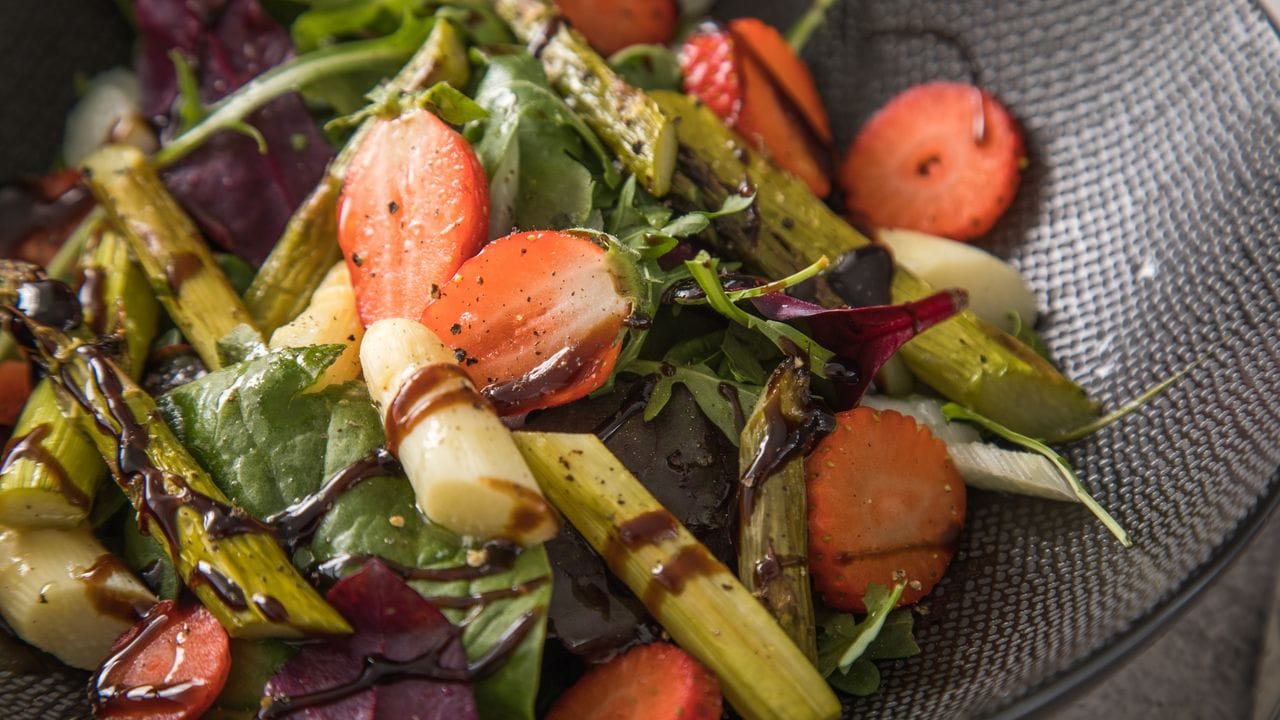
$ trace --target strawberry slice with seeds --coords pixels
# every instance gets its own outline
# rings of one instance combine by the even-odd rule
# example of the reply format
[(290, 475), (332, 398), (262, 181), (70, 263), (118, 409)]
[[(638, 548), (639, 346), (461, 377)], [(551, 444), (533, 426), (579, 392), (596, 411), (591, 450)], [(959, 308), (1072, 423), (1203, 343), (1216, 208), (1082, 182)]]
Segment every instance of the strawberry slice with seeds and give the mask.
[(972, 85), (949, 82), (933, 82), (913, 87), (894, 98), (866, 123), (850, 149), (839, 174), (850, 215), (878, 227), (904, 228), (960, 240), (970, 240), (987, 233), (1012, 202), (1020, 182), (1020, 171), (1025, 159), (1024, 135), (1009, 112), (988, 93)]
[(588, 236), (568, 232), (540, 231), (513, 234), (494, 241), (460, 267), (456, 275), (438, 289), (439, 298), (427, 307), (421, 321), (454, 349), (460, 363), (501, 414), (510, 415), (560, 405), (583, 397), (602, 386), (614, 368), (620, 352), (624, 321), (632, 309), (626, 269)]
[(489, 213), (488, 177), (471, 146), (462, 136), (429, 111), (417, 108), (394, 118), (378, 119), (360, 144), (345, 177), (338, 205), (338, 239), (348, 266), (361, 321), (366, 325), (390, 316), (417, 320), (431, 299), (430, 289), (447, 281), (462, 263), (478, 251), (488, 235)]
[(659, 642), (640, 646), (590, 672), (561, 696), (547, 715), (547, 720), (580, 720), (591, 718), (598, 720), (718, 720), (722, 715), (722, 699), (717, 678), (698, 661), (673, 644)]
[(810, 69), (776, 28), (756, 18), (740, 18), (729, 22), (729, 30), (739, 47), (752, 55), (769, 74), (781, 92), (793, 103), (809, 126), (823, 143), (829, 145), (833, 140), (829, 119)]
[(684, 88), (686, 93), (701, 100), (731, 127), (736, 123), (742, 108), (743, 92), (734, 38), (717, 23), (705, 22), (687, 40), (680, 50), (680, 63), (684, 78)]

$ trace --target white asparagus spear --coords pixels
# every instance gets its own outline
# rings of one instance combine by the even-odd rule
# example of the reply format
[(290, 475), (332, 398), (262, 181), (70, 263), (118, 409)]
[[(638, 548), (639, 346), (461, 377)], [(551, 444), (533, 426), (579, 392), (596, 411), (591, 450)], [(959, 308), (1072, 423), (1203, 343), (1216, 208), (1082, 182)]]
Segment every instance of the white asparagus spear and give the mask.
[(544, 498), (510, 434), (484, 398), (476, 390), (450, 351), (432, 331), (416, 321), (386, 318), (368, 327), (359, 354), (371, 395), (382, 411), (390, 449), (399, 459), (415, 489), (418, 507), (433, 521), (460, 534), (481, 539), (502, 538), (528, 547), (554, 537), (559, 527), (557, 516)]
[(269, 341), (272, 348), (295, 347), (325, 344), (342, 344), (348, 347), (328, 369), (312, 389), (318, 390), (330, 385), (339, 384), (358, 378), (361, 372), (359, 346), (364, 330), (358, 316), (355, 296), (346, 262), (339, 261), (327, 274), (313, 294), (307, 307), (297, 318), (276, 330)]
[(74, 667), (93, 670), (105, 659), (112, 644), (119, 635), (133, 625), (139, 615), (157, 601), (151, 592), (84, 527), (65, 529), (10, 528), (0, 527), (0, 614), (20, 637)]

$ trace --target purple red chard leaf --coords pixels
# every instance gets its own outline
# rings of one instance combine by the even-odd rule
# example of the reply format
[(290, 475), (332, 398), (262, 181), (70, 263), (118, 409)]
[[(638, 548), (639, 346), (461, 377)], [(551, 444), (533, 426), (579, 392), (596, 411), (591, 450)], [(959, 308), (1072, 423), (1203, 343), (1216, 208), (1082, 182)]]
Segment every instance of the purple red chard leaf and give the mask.
[[(319, 181), (334, 153), (297, 94), (288, 94), (272, 101), (247, 119), (266, 139), (267, 153), (260, 153), (254, 138), (227, 130), (164, 171), (165, 183), (210, 240), (258, 266), (267, 256), (295, 209)], [(142, 88), (142, 111), (160, 127), (162, 141), (172, 140), (180, 131), (178, 79), (171, 53), (177, 50), (192, 68), (199, 83), (201, 103), (215, 102), (266, 70), (294, 56), (289, 33), (265, 12), (257, 0), (134, 0), (140, 35), (137, 68)]]
[[(286, 697), (302, 702), (358, 680), (372, 657), (403, 662), (433, 654), (440, 668), (466, 674), (468, 661), (459, 629), (383, 563), (374, 559), (355, 573), (339, 581), (327, 594), (327, 599), (353, 626), (354, 634), (304, 646), (266, 685), (266, 697), (278, 703)], [(472, 685), (466, 682), (444, 682), (415, 676), (397, 677), (334, 700), (279, 715), (283, 717), (304, 717), (314, 720), (387, 720), (413, 717), (425, 720), (479, 720)]]

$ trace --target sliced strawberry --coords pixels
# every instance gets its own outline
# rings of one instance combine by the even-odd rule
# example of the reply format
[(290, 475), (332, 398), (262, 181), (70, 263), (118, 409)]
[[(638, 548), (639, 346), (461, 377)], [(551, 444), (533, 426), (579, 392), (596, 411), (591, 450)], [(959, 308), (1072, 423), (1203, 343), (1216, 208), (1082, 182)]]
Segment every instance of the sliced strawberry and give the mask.
[(431, 300), (431, 288), (447, 281), (467, 259), (477, 252), (487, 237), (489, 205), (487, 175), (467, 140), (427, 110), (412, 110), (396, 118), (377, 121), (359, 147), (346, 174), (338, 207), (338, 234), (356, 295), (361, 321), (366, 325), (387, 317), (418, 319)]
[(6, 360), (0, 362), (0, 426), (10, 426), (14, 425), (32, 389), (30, 382), (31, 376), (31, 368), (25, 360)]
[(816, 586), (828, 607), (864, 613), (863, 597), (870, 582), (890, 587), (898, 583), (907, 584), (898, 605), (913, 604), (929, 592), (943, 575), (953, 555), (967, 510), (964, 482), (950, 460), (945, 444), (914, 420), (899, 413), (860, 407), (837, 414), (837, 428), (819, 443), (806, 462), (809, 496), (809, 563)]
[(184, 720), (198, 718), (212, 705), (225, 684), (231, 665), (228, 635), (213, 615), (199, 603), (178, 604), (167, 599), (153, 607), (147, 615), (117, 640), (108, 659), (90, 683), (90, 698), (97, 718), (117, 720)]
[(811, 72), (804, 60), (799, 57), (781, 34), (772, 26), (756, 18), (740, 18), (729, 22), (729, 30), (740, 48), (750, 53), (770, 75), (784, 95), (794, 104), (810, 127), (824, 144), (830, 144), (833, 140), (829, 119)]
[(565, 232), (543, 231), (518, 233), (494, 241), (461, 267), (456, 275), (441, 287), (439, 299), (427, 307), (421, 321), (452, 347), (471, 378), (503, 415), (560, 405), (580, 398), (601, 387), (617, 362), (624, 320), (632, 309), (626, 290), (605, 250), (586, 236)]
[(573, 27), (579, 30), (596, 50), (606, 56), (632, 45), (641, 44), (665, 45), (673, 39), (679, 14), (676, 0), (555, 0), (560, 11)]
[(736, 123), (742, 108), (742, 83), (739, 71), (735, 41), (719, 24), (709, 22), (704, 24), (686, 40), (680, 51), (680, 60), (685, 92), (701, 100), (731, 127)]
[(825, 165), (827, 156), (825, 148), (816, 140), (789, 101), (779, 91), (762, 64), (749, 54), (743, 54), (740, 65), (744, 91), (743, 110), (735, 127), (737, 131), (767, 152), (775, 164), (804, 181), (815, 195), (821, 198), (830, 194), (831, 184)]
[(590, 672), (559, 697), (545, 720), (719, 720), (723, 711), (721, 695), (717, 678), (696, 660), (674, 645), (660, 642), (637, 647)]
[(1020, 169), (1025, 160), (1024, 136), (1009, 112), (989, 94), (971, 85), (947, 82), (935, 82), (913, 87), (894, 98), (865, 124), (849, 151), (840, 175), (850, 213), (874, 226), (904, 228), (961, 240), (970, 240), (988, 232), (1012, 202), (1020, 182)]
[[(702, 100), (729, 125), (770, 156), (776, 164), (804, 181), (817, 196), (823, 197), (829, 194), (831, 186), (826, 167), (829, 155), (828, 146), (806, 121), (789, 93), (784, 90), (776, 77), (792, 74), (792, 67), (778, 73), (765, 66), (775, 58), (744, 50), (736, 34), (715, 23), (705, 23), (686, 42), (681, 51), (681, 62), (686, 92)], [(761, 34), (748, 22), (748, 33), (756, 36)], [(792, 53), (788, 58), (803, 67), (803, 62)]]

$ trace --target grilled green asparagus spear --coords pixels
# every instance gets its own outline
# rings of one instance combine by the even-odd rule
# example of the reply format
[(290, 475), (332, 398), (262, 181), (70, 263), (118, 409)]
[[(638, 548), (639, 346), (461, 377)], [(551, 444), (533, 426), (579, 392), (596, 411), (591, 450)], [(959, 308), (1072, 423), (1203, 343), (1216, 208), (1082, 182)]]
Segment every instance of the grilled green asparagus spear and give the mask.
[[(366, 119), (331, 163), (319, 185), (293, 214), (281, 238), (264, 263), (245, 296), (245, 302), (258, 327), (267, 335), (300, 314), (327, 272), (341, 257), (337, 239), (337, 202), (346, 170), (373, 119)], [(448, 21), (437, 21), (426, 42), (384, 89), (388, 93), (413, 92), (444, 81), (458, 88), (466, 86), (470, 68), (461, 34)]]
[(85, 177), (95, 196), (106, 210), (114, 226), (124, 235), (146, 274), (156, 296), (208, 368), (214, 370), (223, 366), (217, 348), (218, 341), (240, 324), (252, 326), (249, 314), (193, 223), (167, 190), (153, 167), (139, 150), (126, 146), (107, 146), (85, 160)]
[[(781, 277), (795, 272), (823, 256), (834, 258), (869, 242), (808, 191), (802, 182), (778, 169), (725, 126), (711, 110), (685, 95), (657, 90), (652, 97), (677, 124), (680, 144), (680, 161), (672, 183), (672, 196), (694, 208), (715, 207), (729, 195), (748, 187), (756, 190), (755, 213), (742, 213), (717, 220), (713, 241), (722, 249), (769, 277)], [(1024, 434), (1044, 438), (1085, 424), (1097, 416), (1098, 408), (1082, 390), (1022, 343), (967, 311), (916, 337), (900, 351), (914, 374), (946, 396)], [(934, 291), (926, 283), (900, 269), (895, 274), (892, 291), (894, 303), (920, 299)]]
[[(803, 365), (790, 357), (776, 369), (742, 430), (738, 463), (744, 487), (739, 519), (738, 575), (744, 586), (761, 600), (800, 649), (816, 664), (817, 658), (815, 615), (807, 563), (808, 539), (804, 447), (816, 429), (816, 411), (809, 393), (809, 373)], [(790, 445), (793, 457), (781, 456)]]
[(677, 154), (676, 127), (645, 92), (626, 83), (612, 69), (588, 44), (580, 34), (563, 22), (553, 4), (545, 0), (497, 0), (494, 5), (499, 15), (509, 23), (517, 36), (528, 43), (533, 54), (541, 60), (549, 80), (565, 98), (566, 104), (578, 114), (650, 193), (659, 198), (668, 192)]
[(163, 422), (153, 399), (122, 372), (103, 347), (88, 340), (77, 325), (79, 308), (70, 289), (61, 282), (44, 278), (32, 265), (0, 260), (0, 326), (22, 329), (31, 340), (27, 349), (53, 380), (63, 412), (88, 436), (139, 513), (144, 528), (159, 541), (185, 583), (235, 637), (294, 637), (351, 632), (349, 624), (296, 573), (271, 531), (231, 504)]
[[(84, 522), (106, 468), (91, 442), (60, 412), (51, 380), (45, 379), (38, 384), (21, 413), (14, 432), (16, 452), (11, 454), (0, 468), (0, 526), (70, 528)], [(101, 223), (96, 222), (80, 265), (84, 278), (81, 294), (86, 322), (97, 335), (123, 338), (122, 365), (135, 380), (141, 372), (158, 319), (158, 306), (143, 274), (131, 260), (125, 238)]]
[(814, 666), (781, 629), (766, 609), (637, 481), (594, 435), (519, 432), (512, 434), (543, 491), (597, 552), (601, 553), (612, 572), (625, 582), (669, 633), (683, 647), (716, 673), (724, 693), (737, 712), (748, 719), (834, 720), (839, 714), (841, 705)]

